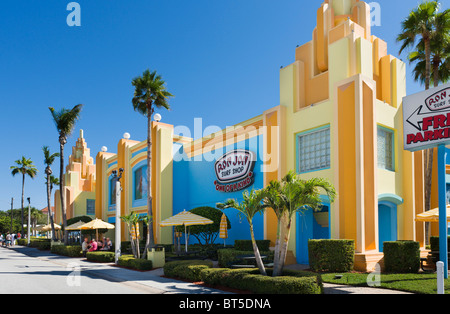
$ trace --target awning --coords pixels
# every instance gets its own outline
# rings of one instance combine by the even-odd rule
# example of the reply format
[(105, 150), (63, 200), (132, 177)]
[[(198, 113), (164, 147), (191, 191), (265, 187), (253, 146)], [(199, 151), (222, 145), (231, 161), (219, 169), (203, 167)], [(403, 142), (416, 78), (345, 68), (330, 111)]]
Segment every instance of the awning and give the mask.
[[(432, 210), (416, 215), (416, 221), (421, 222), (439, 222), (439, 208), (437, 208)], [(449, 223), (450, 219), (450, 207), (448, 204), (447, 206), (447, 220)]]

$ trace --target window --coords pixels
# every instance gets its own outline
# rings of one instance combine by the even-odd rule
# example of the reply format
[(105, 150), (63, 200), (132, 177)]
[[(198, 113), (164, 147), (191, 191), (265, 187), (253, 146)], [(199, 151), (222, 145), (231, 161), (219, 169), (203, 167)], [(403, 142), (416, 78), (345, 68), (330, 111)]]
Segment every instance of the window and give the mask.
[(329, 168), (331, 164), (330, 147), (330, 128), (326, 127), (318, 130), (298, 135), (298, 167), (300, 173), (315, 171)]
[(87, 199), (86, 202), (86, 214), (89, 215), (95, 215), (95, 199)]
[(378, 137), (377, 141), (378, 145), (378, 167), (382, 169), (390, 170), (391, 171), (395, 171), (394, 147), (394, 131), (383, 127), (378, 126)]
[(111, 176), (109, 180), (109, 205), (111, 206), (115, 206), (116, 204), (116, 186), (115, 181), (112, 176)]
[(147, 190), (148, 186), (147, 173), (147, 166), (142, 166), (135, 171), (134, 176), (134, 200), (138, 200), (147, 199)]

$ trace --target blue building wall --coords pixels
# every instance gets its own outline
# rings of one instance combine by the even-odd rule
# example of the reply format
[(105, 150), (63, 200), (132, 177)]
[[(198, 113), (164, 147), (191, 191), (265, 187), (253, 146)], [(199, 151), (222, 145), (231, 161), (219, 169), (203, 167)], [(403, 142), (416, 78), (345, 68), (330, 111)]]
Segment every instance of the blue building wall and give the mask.
[[(184, 152), (182, 146), (178, 151), (178, 156), (174, 157), (173, 172), (173, 193), (174, 197), (173, 202), (174, 206), (173, 211), (174, 215), (184, 210), (190, 210), (197, 207), (205, 206), (216, 207), (216, 204), (224, 202), (228, 199), (235, 199), (240, 203), (242, 200), (242, 194), (245, 190), (229, 193), (216, 191), (214, 183), (217, 179), (215, 174), (214, 165), (216, 160), (226, 153), (238, 149), (244, 149), (252, 151), (256, 154), (257, 158), (254, 169), (254, 184), (246, 189), (248, 190), (255, 189), (255, 190), (264, 188), (264, 181), (262, 169), (263, 163), (261, 159), (263, 146), (263, 136), (257, 136), (222, 148), (218, 151), (213, 151), (202, 156), (195, 156), (189, 159)], [(224, 211), (230, 221), (231, 227), (228, 231), (228, 237), (226, 244), (234, 244), (234, 240), (251, 239), (250, 234), (249, 226), (245, 217), (240, 218), (236, 209), (228, 209)], [(264, 222), (263, 215), (256, 215), (253, 221), (255, 235), (256, 239), (260, 240), (264, 239)], [(195, 238), (191, 236), (190, 244), (198, 243)], [(216, 243), (223, 243), (222, 239), (218, 238)]]

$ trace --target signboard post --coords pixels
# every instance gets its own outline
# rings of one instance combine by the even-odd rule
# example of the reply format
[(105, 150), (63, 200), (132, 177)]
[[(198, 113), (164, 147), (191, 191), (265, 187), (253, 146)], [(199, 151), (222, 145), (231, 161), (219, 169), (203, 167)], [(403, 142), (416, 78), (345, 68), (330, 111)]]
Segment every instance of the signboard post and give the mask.
[(450, 83), (442, 86), (409, 96), (403, 98), (404, 149), (412, 152), (438, 147), (438, 174), (439, 196), (439, 237), (440, 259), (444, 264), (444, 278), (448, 278), (447, 215), (446, 192), (446, 150), (445, 145), (450, 142)]

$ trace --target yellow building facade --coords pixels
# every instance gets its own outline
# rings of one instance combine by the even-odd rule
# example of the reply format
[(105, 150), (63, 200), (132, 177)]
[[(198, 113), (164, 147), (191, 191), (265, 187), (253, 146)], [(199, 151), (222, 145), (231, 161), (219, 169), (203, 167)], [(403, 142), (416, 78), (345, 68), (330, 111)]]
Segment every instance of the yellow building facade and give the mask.
[[(387, 53), (387, 43), (371, 34), (370, 7), (366, 2), (355, 0), (326, 0), (317, 11), (317, 25), (312, 34), (312, 41), (296, 48), (292, 64), (280, 69), (280, 104), (249, 120), (197, 140), (174, 134), (174, 125), (153, 121), (152, 132), (152, 187), (155, 235), (157, 243), (173, 243), (172, 229), (158, 227), (161, 221), (181, 211), (201, 206), (212, 206), (229, 198), (240, 199), (244, 190), (265, 188), (271, 180), (280, 180), (289, 170), (295, 170), (305, 179), (316, 177), (326, 178), (335, 186), (338, 196), (333, 204), (323, 196), (324, 207), (321, 212), (295, 216), (289, 246), (291, 257), (289, 262), (308, 263), (307, 240), (324, 238), (355, 240), (355, 268), (361, 270), (372, 270), (382, 258), (382, 242), (394, 240), (415, 240), (424, 245), (424, 225), (415, 221), (415, 215), (424, 211), (422, 152), (411, 153), (403, 150), (402, 99), (406, 94), (405, 63)], [(117, 153), (101, 152), (97, 154), (94, 167), (81, 136), (69, 162), (65, 178), (69, 218), (82, 213), (76, 209), (88, 199), (95, 198), (95, 216), (115, 224), (115, 203), (111, 181), (112, 171), (124, 168), (121, 216), (133, 211), (142, 215), (147, 214), (146, 193), (147, 141), (124, 138), (118, 142)], [(240, 159), (245, 153), (256, 158), (247, 169), (246, 177), (238, 176), (224, 183), (214, 164), (228, 153)], [(255, 234), (258, 239), (269, 239), (275, 244), (277, 221), (275, 214), (269, 210), (263, 216), (255, 218)], [(228, 210), (226, 214), (232, 220), (231, 239), (249, 239), (248, 228), (236, 217), (236, 211)], [(122, 224), (122, 239), (129, 237), (126, 227)]]

